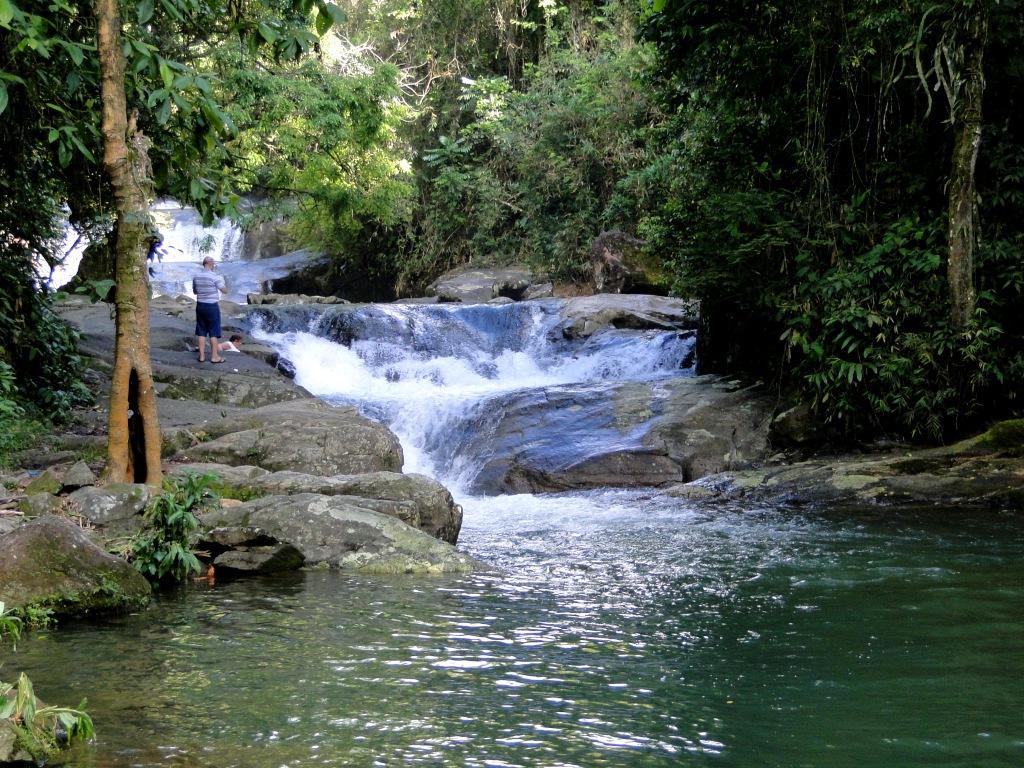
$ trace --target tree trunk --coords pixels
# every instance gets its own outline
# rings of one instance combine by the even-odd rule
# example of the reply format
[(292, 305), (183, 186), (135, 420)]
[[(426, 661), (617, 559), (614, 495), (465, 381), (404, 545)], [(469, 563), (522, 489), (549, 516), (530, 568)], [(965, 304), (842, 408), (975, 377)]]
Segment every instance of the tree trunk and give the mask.
[(978, 6), (964, 24), (963, 65), (963, 86), (953, 111), (954, 141), (949, 188), (949, 255), (947, 276), (950, 296), (952, 326), (961, 333), (969, 328), (976, 307), (976, 296), (973, 279), (977, 228), (975, 217), (975, 171), (982, 134), (982, 105), (984, 88), (983, 57), (987, 36), (988, 18), (985, 10)]
[(107, 464), (103, 479), (108, 482), (141, 482), (159, 487), (162, 477), (160, 458), (160, 434), (150, 356), (149, 303), (145, 237), (150, 226), (149, 213), (151, 168), (148, 156), (148, 140), (128, 117), (124, 75), (125, 63), (120, 32), (121, 24), (117, 0), (95, 0), (94, 12), (97, 22), (97, 43), (100, 62), (104, 167), (112, 186), (117, 214), (114, 236), (115, 258), (115, 363), (110, 395)]

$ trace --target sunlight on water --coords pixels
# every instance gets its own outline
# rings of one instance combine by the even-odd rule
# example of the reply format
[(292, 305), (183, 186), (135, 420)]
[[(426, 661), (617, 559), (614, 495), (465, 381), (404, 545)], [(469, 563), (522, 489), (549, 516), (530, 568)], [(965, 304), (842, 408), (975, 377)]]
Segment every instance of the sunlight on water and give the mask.
[(1024, 528), (1013, 516), (956, 513), (894, 514), (885, 519), (797, 516), (731, 507), (701, 514), (662, 495), (621, 493), (473, 500), (461, 547), (499, 567), (497, 572), (424, 579), (313, 572), (215, 585), (164, 598), (144, 614), (101, 624), (30, 633), (4, 661), (6, 669), (24, 669), (49, 701), (88, 697), (100, 734), (98, 744), (75, 754), (75, 768), (172, 765), (234, 768), (335, 765), (527, 766), (819, 766), (831, 768), (956, 765), (1016, 766), (1024, 755), (1020, 724), (1024, 692), (1012, 684), (1024, 669), (1018, 641), (1024, 628), (1024, 577), (1017, 566)]

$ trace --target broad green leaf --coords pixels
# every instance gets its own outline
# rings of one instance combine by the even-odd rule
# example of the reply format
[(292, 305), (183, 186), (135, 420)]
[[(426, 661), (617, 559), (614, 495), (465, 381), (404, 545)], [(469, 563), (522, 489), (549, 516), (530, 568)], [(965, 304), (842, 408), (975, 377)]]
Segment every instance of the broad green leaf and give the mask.
[(154, 12), (154, 4), (153, 0), (140, 0), (137, 11), (137, 15), (138, 23), (144, 25), (150, 21)]
[(84, 156), (88, 158), (91, 162), (95, 163), (96, 161), (93, 155), (77, 137), (72, 136), (72, 141), (74, 144)]
[(157, 112), (156, 117), (158, 124), (162, 125), (166, 123), (170, 116), (171, 112), (171, 102), (169, 98), (163, 101)]
[(9, 101), (9, 98), (6, 83), (0, 80), (0, 115), (5, 111)]
[(170, 89), (173, 83), (174, 77), (173, 71), (167, 61), (163, 59), (159, 59), (159, 69), (165, 88)]
[(169, 95), (169, 91), (166, 89), (158, 89), (150, 94), (147, 100), (147, 106), (151, 108), (156, 105), (157, 102), (166, 100)]
[(84, 53), (82, 49), (79, 45), (71, 43), (66, 43), (65, 47), (69, 54), (75, 66), (80, 66), (84, 60)]
[(259, 22), (258, 26), (258, 30), (262, 38), (266, 41), (272, 43), (279, 39), (280, 35), (266, 24), (263, 22)]
[(7, 25), (13, 20), (15, 8), (13, 4), (10, 0), (0, 0), (0, 24)]
[(315, 27), (318, 35), (323, 36), (330, 29), (333, 24), (331, 17), (321, 9), (317, 14), (316, 18)]

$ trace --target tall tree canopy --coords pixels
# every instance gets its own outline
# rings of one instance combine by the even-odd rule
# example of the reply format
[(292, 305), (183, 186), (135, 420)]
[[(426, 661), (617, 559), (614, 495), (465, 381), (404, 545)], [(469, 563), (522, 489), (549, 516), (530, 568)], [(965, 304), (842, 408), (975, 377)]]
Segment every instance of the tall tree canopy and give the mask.
[(678, 291), (700, 295), (715, 318), (720, 345), (710, 353), (715, 366), (767, 370), (802, 387), (827, 416), (851, 429), (893, 429), (937, 438), (987, 414), (1013, 412), (1024, 381), (1019, 341), (1024, 257), (1021, 225), (1011, 202), (1021, 200), (1024, 163), (1024, 127), (1020, 120), (1024, 26), (1018, 0), (975, 0), (934, 4), (892, 0), (868, 4), (800, 2), (777, 6), (738, 0), (724, 3), (670, 0), (647, 20), (643, 32), (659, 51), (652, 78), (672, 120), (664, 135), (676, 169), (662, 202), (642, 223), (656, 248), (675, 267)]

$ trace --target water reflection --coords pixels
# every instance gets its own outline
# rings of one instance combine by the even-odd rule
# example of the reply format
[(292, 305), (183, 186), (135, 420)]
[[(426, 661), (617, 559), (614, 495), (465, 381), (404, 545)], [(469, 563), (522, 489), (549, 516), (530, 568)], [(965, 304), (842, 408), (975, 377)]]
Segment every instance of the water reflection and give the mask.
[(74, 766), (244, 766), (248, 768), (325, 765), (542, 766), (812, 765), (833, 766), (1016, 765), (1024, 753), (1019, 717), (1024, 693), (1007, 683), (1024, 672), (1019, 640), (1024, 624), (1024, 577), (1017, 566), (1024, 534), (1015, 518), (963, 518), (961, 526), (912, 516), (852, 522), (737, 510), (698, 514), (651, 495), (629, 513), (620, 494), (540, 497), (514, 513), (498, 499), (474, 500), (462, 546), (502, 567), (498, 574), (421, 579), (308, 572), (268, 581), (225, 582), (166, 597), (145, 613), (108, 623), (31, 633), (4, 667), (28, 671), (43, 698), (65, 701), (87, 696), (100, 733), (98, 743), (75, 754)]

